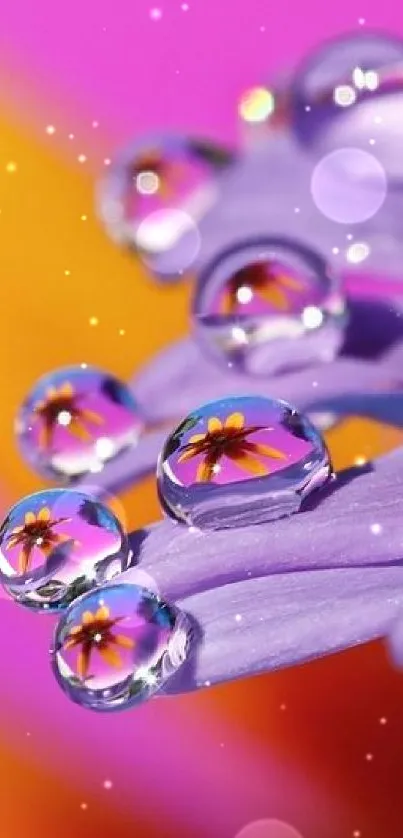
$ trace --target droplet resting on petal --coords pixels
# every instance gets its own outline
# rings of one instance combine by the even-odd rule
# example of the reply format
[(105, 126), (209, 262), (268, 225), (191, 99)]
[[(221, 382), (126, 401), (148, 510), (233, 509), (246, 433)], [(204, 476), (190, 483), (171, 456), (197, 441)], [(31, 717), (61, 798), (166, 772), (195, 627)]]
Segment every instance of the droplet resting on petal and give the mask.
[(279, 239), (261, 238), (242, 242), (221, 253), (205, 270), (199, 278), (193, 305), (193, 325), (195, 334), (206, 354), (234, 371), (258, 375), (266, 375), (303, 367), (311, 363), (333, 360), (343, 340), (345, 320), (345, 307), (336, 278), (330, 273), (324, 260), (312, 251), (294, 242)]
[(185, 419), (166, 441), (160, 456), (157, 471), (158, 490), (161, 503), (168, 515), (193, 526), (209, 529), (215, 529), (259, 523), (288, 515), (298, 510), (304, 498), (327, 481), (331, 473), (329, 454), (320, 435), (307, 419), (285, 403), (257, 396), (245, 396), (212, 402), (197, 409)]
[(187, 616), (147, 589), (131, 584), (117, 583), (89, 593), (71, 606), (64, 614), (57, 628), (51, 653), (53, 670), (59, 684), (73, 701), (89, 709), (101, 711), (111, 711), (129, 708), (146, 700), (159, 690), (187, 659), (191, 645), (192, 631)]
[(156, 276), (165, 281), (175, 279), (188, 269), (198, 254), (200, 246), (200, 238), (197, 225), (199, 220), (215, 201), (216, 195), (215, 177), (220, 170), (231, 162), (233, 154), (211, 142), (198, 140), (188, 137), (162, 135), (138, 139), (119, 154), (108, 169), (108, 173), (100, 185), (98, 196), (99, 213), (109, 235), (117, 243), (136, 250)]
[(21, 407), (16, 420), (16, 432), (19, 445), (25, 459), (38, 472), (46, 477), (65, 481), (101, 472), (104, 466), (123, 451), (136, 443), (143, 428), (143, 420), (139, 409), (127, 386), (108, 374), (87, 366), (83, 365), (56, 371), (40, 379), (33, 388)]
[(297, 138), (317, 155), (343, 148), (368, 150), (373, 147), (376, 157), (388, 176), (388, 182), (393, 184), (402, 180), (403, 174), (401, 155), (401, 127), (400, 116), (403, 99), (403, 40), (391, 36), (369, 32), (354, 32), (320, 46), (299, 68), (290, 91), (290, 111), (292, 124)]
[(52, 489), (32, 494), (19, 501), (8, 513), (0, 528), (0, 580), (8, 594), (17, 602), (35, 611), (57, 612), (68, 606), (75, 598), (125, 570), (129, 561), (129, 548), (127, 536), (117, 518), (111, 510), (88, 495), (74, 490)]

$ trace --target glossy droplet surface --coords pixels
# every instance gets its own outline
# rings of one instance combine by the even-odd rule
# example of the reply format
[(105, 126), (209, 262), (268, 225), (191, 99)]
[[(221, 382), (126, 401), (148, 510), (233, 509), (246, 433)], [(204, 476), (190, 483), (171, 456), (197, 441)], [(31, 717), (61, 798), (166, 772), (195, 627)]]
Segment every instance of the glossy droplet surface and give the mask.
[(7, 592), (17, 601), (34, 610), (57, 611), (64, 608), (78, 596), (127, 569), (129, 558), (128, 539), (118, 519), (108, 508), (88, 495), (74, 490), (53, 489), (31, 494), (20, 501), (9, 511), (0, 528), (0, 579)]
[(98, 202), (100, 216), (111, 238), (119, 244), (135, 248), (154, 272), (162, 277), (173, 277), (187, 269), (199, 253), (200, 239), (197, 226), (198, 221), (216, 199), (215, 177), (217, 173), (231, 161), (232, 155), (226, 150), (210, 142), (177, 136), (159, 136), (137, 139), (113, 161), (99, 189)]
[(403, 180), (403, 167), (401, 153), (403, 130), (400, 114), (403, 102), (403, 41), (393, 37), (361, 32), (337, 39), (319, 48), (300, 68), (296, 76), (290, 99), (293, 124), (297, 137), (319, 155), (340, 148), (359, 148), (373, 153), (385, 170), (391, 182)]
[(135, 444), (143, 428), (143, 422), (138, 408), (128, 388), (116, 378), (94, 368), (77, 366), (58, 370), (45, 376), (38, 381), (22, 405), (16, 420), (16, 433), (21, 452), (28, 463), (40, 474), (64, 482), (77, 477), (100, 472), (105, 464), (126, 448)]
[(212, 402), (197, 409), (184, 420), (167, 440), (158, 462), (157, 475), (159, 496), (164, 510), (172, 517), (201, 528), (216, 529), (254, 524), (285, 516), (298, 510), (304, 498), (327, 481), (331, 473), (331, 465), (326, 447), (320, 435), (310, 422), (286, 403), (255, 396), (246, 396)]
[(190, 629), (186, 616), (147, 589), (132, 584), (116, 583), (90, 593), (72, 605), (62, 618), (57, 628), (51, 654), (53, 669), (59, 684), (73, 701), (92, 710), (110, 711), (128, 708), (151, 697), (187, 658), (190, 644)]
[(297, 244), (275, 239), (262, 239), (240, 243), (217, 257), (200, 276), (193, 304), (193, 326), (196, 337), (207, 354), (231, 368), (253, 375), (266, 375), (304, 366), (312, 362), (333, 360), (343, 340), (345, 307), (336, 278), (331, 274), (321, 257)]

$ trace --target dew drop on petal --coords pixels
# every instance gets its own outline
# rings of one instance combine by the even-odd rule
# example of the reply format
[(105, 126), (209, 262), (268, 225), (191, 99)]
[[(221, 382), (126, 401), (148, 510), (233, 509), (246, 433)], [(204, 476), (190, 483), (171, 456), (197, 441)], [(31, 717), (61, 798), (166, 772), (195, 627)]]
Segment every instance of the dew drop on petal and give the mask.
[[(202, 529), (217, 529), (254, 524), (286, 516), (298, 511), (304, 498), (327, 482), (332, 471), (328, 451), (319, 433), (309, 421), (286, 403), (256, 396), (223, 399), (201, 406), (186, 417), (167, 439), (160, 456), (157, 468), (157, 479), (160, 502), (166, 514), (177, 520)], [(237, 614), (234, 621), (242, 623), (242, 614)]]
[(216, 177), (231, 162), (232, 153), (214, 143), (189, 137), (157, 135), (138, 139), (121, 152), (111, 161), (107, 172), (99, 186), (97, 197), (99, 215), (109, 235), (115, 242), (138, 252), (154, 275), (161, 278), (175, 278), (192, 265), (200, 249), (199, 221), (215, 201), (217, 193)]
[(8, 594), (16, 601), (32, 610), (52, 613), (64, 609), (76, 598), (127, 569), (130, 554), (127, 536), (121, 523), (112, 510), (89, 494), (71, 489), (49, 489), (27, 496), (18, 502), (7, 514), (0, 528), (0, 580)]
[(143, 428), (143, 420), (140, 411), (128, 387), (111, 375), (86, 365), (77, 365), (76, 367), (62, 368), (41, 378), (34, 386), (28, 395), (18, 413), (15, 426), (18, 444), (25, 460), (40, 474), (48, 478), (63, 481), (98, 473), (126, 448), (136, 443)]
[[(60, 686), (74, 702), (93, 710), (102, 711), (122, 710), (145, 701), (160, 689), (169, 677), (174, 674), (187, 658), (191, 645), (191, 631), (184, 614), (144, 588), (130, 584), (117, 583), (86, 595), (72, 605), (63, 615), (56, 630), (51, 655), (53, 671)], [(185, 639), (182, 643), (182, 655), (173, 662), (169, 650), (178, 630)], [(101, 634), (101, 641), (95, 642), (95, 633)], [(83, 649), (90, 650), (83, 654)]]
[[(293, 115), (294, 130), (299, 140), (317, 156), (348, 146), (365, 149), (371, 139), (376, 148), (378, 159), (390, 181), (401, 181), (403, 177), (401, 112), (403, 101), (403, 40), (386, 35), (361, 31), (345, 36), (339, 37), (321, 46), (304, 62), (296, 75), (290, 98), (290, 108)], [(374, 125), (378, 126), (375, 134)]]
[(243, 242), (221, 254), (207, 267), (199, 278), (194, 297), (192, 316), (194, 335), (207, 355), (233, 370), (253, 375), (267, 375), (303, 367), (313, 362), (328, 361), (334, 358), (343, 340), (345, 317), (345, 307), (338, 280), (330, 271), (322, 257), (301, 245), (274, 239)]

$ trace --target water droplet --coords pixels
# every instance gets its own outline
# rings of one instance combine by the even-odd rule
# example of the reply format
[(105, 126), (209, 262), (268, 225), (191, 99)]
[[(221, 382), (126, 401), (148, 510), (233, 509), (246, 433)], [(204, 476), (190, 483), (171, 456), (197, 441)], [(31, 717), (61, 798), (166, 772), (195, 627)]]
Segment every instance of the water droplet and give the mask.
[(124, 449), (136, 443), (143, 426), (139, 410), (128, 388), (114, 377), (89, 366), (78, 365), (70, 368), (63, 368), (40, 379), (30, 393), (20, 409), (16, 422), (16, 430), (19, 444), (24, 457), (35, 470), (46, 477), (63, 480), (98, 472)]
[(33, 610), (55, 612), (65, 608), (77, 597), (103, 582), (108, 576), (108, 568), (113, 564), (115, 576), (127, 568), (129, 553), (128, 539), (119, 521), (112, 511), (89, 495), (74, 490), (50, 489), (27, 496), (16, 504), (8, 513), (0, 529), (0, 579), (7, 592), (17, 601)]
[(193, 302), (193, 322), (194, 332), (206, 354), (229, 367), (249, 374), (266, 375), (304, 366), (310, 363), (334, 358), (343, 340), (344, 320), (344, 303), (340, 294), (338, 280), (330, 273), (326, 264), (319, 255), (299, 245), (274, 239), (243, 242), (221, 254), (208, 266), (200, 277)]
[(182, 270), (186, 270), (198, 254), (200, 243), (198, 222), (214, 201), (216, 194), (215, 176), (232, 158), (228, 151), (210, 142), (183, 137), (158, 135), (139, 139), (121, 152), (112, 162), (99, 188), (98, 197), (99, 213), (108, 233), (116, 243), (137, 250), (156, 275), (175, 276)]
[(211, 529), (248, 525), (286, 516), (298, 510), (304, 497), (327, 482), (331, 472), (329, 456), (321, 436), (308, 420), (284, 402), (279, 402), (261, 397), (250, 396), (224, 399), (199, 407), (183, 421), (167, 440), (160, 457), (157, 472), (159, 496), (164, 509), (171, 517), (197, 527)]
[[(92, 710), (109, 711), (124, 709), (140, 703), (152, 696), (185, 660), (190, 648), (191, 632), (183, 614), (146, 589), (134, 585), (118, 583), (86, 595), (71, 606), (62, 617), (57, 629), (51, 654), (54, 673), (60, 685), (73, 701)], [(179, 629), (183, 635), (185, 622), (187, 628), (184, 655), (173, 662), (169, 650)], [(97, 645), (94, 641), (94, 633), (100, 633), (103, 639)]]
[[(364, 149), (373, 135), (374, 121), (379, 127), (376, 136), (377, 158), (390, 180), (401, 180), (403, 176), (403, 165), (401, 153), (401, 110), (403, 102), (403, 41), (393, 37), (360, 31), (351, 35), (339, 37), (319, 48), (301, 67), (296, 76), (291, 98), (291, 106), (295, 132), (300, 140), (314, 151), (316, 156), (347, 146)], [(311, 108), (311, 118), (307, 117), (306, 109), (307, 105)]]

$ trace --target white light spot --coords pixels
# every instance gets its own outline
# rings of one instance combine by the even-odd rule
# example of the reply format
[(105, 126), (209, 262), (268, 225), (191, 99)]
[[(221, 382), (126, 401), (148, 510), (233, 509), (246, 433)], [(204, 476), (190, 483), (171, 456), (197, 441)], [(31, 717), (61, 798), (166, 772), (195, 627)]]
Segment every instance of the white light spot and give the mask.
[(208, 680), (207, 679), (204, 683), (204, 686), (208, 687), (211, 686), (211, 682)]
[(160, 20), (162, 17), (162, 10), (158, 8), (152, 8), (150, 12), (150, 18), (155, 21)]
[(367, 753), (365, 757), (366, 761), (371, 762), (373, 759), (373, 754), (371, 753)]
[(160, 179), (156, 173), (152, 171), (145, 171), (138, 174), (136, 178), (136, 188), (139, 193), (145, 195), (155, 194), (159, 190), (160, 186)]
[(92, 127), (95, 128), (99, 127), (99, 122), (97, 121), (93, 121), (92, 123)]
[(185, 12), (189, 10), (189, 5), (187, 3), (183, 3), (181, 6), (182, 11), (186, 11)]
[(295, 213), (298, 214), (300, 213), (300, 209), (299, 207), (295, 207), (294, 210)]
[(214, 465), (212, 469), (213, 473), (217, 474), (221, 471), (221, 467), (218, 463)]
[(356, 94), (354, 90), (351, 86), (347, 85), (340, 85), (335, 88), (333, 96), (335, 104), (341, 107), (348, 107), (352, 105), (356, 100)]
[(242, 620), (242, 615), (240, 614), (236, 614), (235, 617), (236, 622), (241, 622)]
[(302, 318), (305, 328), (310, 329), (315, 329), (319, 327), (322, 323), (324, 318), (322, 311), (318, 308), (314, 306), (308, 306), (303, 310), (302, 314)]
[(365, 85), (368, 90), (373, 91), (377, 89), (379, 85), (379, 77), (377, 71), (367, 71), (365, 74)]
[(248, 341), (247, 335), (244, 329), (238, 326), (234, 326), (231, 330), (231, 334), (232, 338), (236, 343), (246, 345)]
[(83, 802), (80, 804), (80, 808), (83, 810), (87, 810), (88, 806), (89, 805), (85, 802)]
[(354, 464), (357, 466), (362, 466), (366, 464), (367, 463), (367, 459), (365, 457), (361, 456), (356, 456), (354, 460)]
[(94, 639), (96, 643), (100, 643), (102, 640), (102, 634), (98, 633), (97, 632), (94, 636)]
[(358, 19), (358, 24), (361, 25), (365, 25), (366, 21), (364, 17), (363, 19), (362, 17)]
[(71, 423), (72, 417), (71, 413), (67, 410), (63, 410), (58, 413), (57, 420), (58, 424), (59, 424), (66, 427), (67, 426)]
[(332, 249), (332, 253), (335, 255), (339, 254), (339, 252), (340, 252), (338, 247), (333, 247)]
[(347, 250), (346, 255), (347, 261), (353, 264), (358, 264), (364, 261), (369, 256), (370, 252), (370, 247), (364, 242), (356, 242), (349, 246)]
[(56, 130), (54, 125), (48, 125), (45, 130), (48, 135), (54, 135)]
[(113, 785), (112, 781), (107, 779), (107, 780), (104, 781), (103, 784), (104, 789), (109, 790), (113, 787)]
[(373, 217), (378, 211), (384, 202), (387, 191), (387, 180), (385, 172), (379, 161), (370, 153), (357, 148), (343, 148), (332, 152), (323, 157), (315, 167), (311, 180), (311, 191), (314, 202), (320, 211), (328, 218), (339, 223), (358, 223)]
[(87, 158), (85, 154), (79, 154), (77, 160), (78, 158), (78, 162), (82, 164), (86, 162)]
[(387, 724), (387, 719), (386, 717), (382, 717), (379, 719), (379, 723), (384, 726), (385, 725)]
[(372, 534), (377, 535), (381, 533), (382, 531), (382, 527), (379, 523), (375, 523), (371, 525), (370, 528)]
[(102, 437), (96, 441), (95, 446), (96, 455), (102, 460), (108, 459), (114, 454), (115, 448), (114, 444), (111, 439), (106, 437)]
[(305, 111), (308, 112), (312, 111), (311, 110), (311, 106), (310, 105), (306, 105), (305, 107)]
[(353, 82), (356, 88), (360, 90), (364, 89), (366, 84), (365, 75), (364, 71), (360, 67), (356, 67), (353, 72), (352, 76)]
[(40, 547), (42, 545), (44, 541), (43, 537), (38, 537), (35, 541), (36, 545)]
[(246, 304), (250, 302), (253, 297), (253, 293), (252, 289), (248, 286), (242, 286), (237, 290), (237, 294), (236, 294), (238, 302), (242, 304)]

